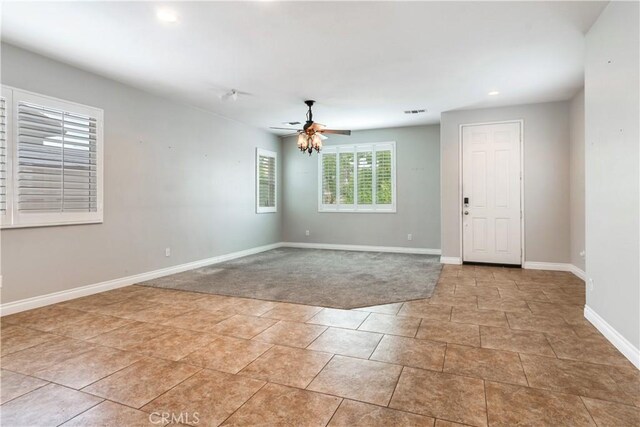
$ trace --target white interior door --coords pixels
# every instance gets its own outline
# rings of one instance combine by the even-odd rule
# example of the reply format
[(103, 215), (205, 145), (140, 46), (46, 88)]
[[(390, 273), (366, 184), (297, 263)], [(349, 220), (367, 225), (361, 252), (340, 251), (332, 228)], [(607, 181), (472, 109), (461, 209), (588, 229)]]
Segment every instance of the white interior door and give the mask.
[(463, 261), (506, 264), (521, 264), (521, 165), (520, 161), (521, 139), (521, 122), (479, 125), (466, 125), (462, 127), (462, 159), (463, 163), (462, 176), (462, 189)]

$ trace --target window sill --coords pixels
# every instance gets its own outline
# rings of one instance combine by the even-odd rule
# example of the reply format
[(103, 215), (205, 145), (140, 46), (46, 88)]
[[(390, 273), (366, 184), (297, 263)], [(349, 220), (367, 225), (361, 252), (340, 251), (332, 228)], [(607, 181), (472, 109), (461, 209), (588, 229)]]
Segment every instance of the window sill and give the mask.
[(62, 222), (43, 223), (23, 224), (12, 224), (0, 225), (0, 229), (10, 229), (31, 228), (50, 227), (63, 226), (84, 225), (97, 224), (101, 224), (104, 222), (102, 218), (98, 220), (74, 221)]
[(340, 210), (322, 209), (318, 209), (318, 213), (337, 213), (360, 214), (393, 214), (397, 213), (396, 209), (390, 210)]

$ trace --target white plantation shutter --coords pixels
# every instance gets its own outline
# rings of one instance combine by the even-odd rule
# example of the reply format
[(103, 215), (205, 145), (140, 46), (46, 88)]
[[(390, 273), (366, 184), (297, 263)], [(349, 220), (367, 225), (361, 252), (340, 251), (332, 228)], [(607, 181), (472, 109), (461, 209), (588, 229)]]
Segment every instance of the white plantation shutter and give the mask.
[(339, 170), (338, 189), (339, 198), (338, 203), (340, 205), (354, 205), (355, 201), (354, 195), (355, 183), (355, 172), (354, 168), (355, 164), (355, 154), (352, 152), (340, 152), (338, 155)]
[(370, 151), (365, 151), (361, 152), (358, 152), (358, 165), (357, 163), (358, 171), (357, 170), (358, 177), (358, 197), (357, 201), (359, 205), (371, 205), (373, 202), (373, 166), (372, 161), (373, 153)]
[(328, 205), (337, 205), (336, 176), (337, 168), (337, 153), (325, 153), (322, 157), (320, 186), (321, 204)]
[(13, 123), (12, 137), (8, 141), (8, 147), (13, 149), (12, 160), (11, 189), (13, 218), (10, 226), (31, 226), (102, 222), (102, 110), (73, 103), (12, 89)]
[(257, 149), (256, 162), (256, 184), (257, 190), (256, 194), (257, 208), (258, 213), (277, 212), (277, 153), (261, 149)]
[(395, 191), (395, 142), (358, 145), (327, 146), (320, 152), (319, 163), (319, 211), (362, 212), (396, 212)]
[(0, 97), (0, 216), (6, 217), (8, 207), (7, 198), (8, 176), (8, 157), (7, 136), (8, 132), (7, 119), (7, 103), (5, 97)]
[(375, 180), (376, 184), (376, 188), (375, 192), (377, 205), (391, 205), (393, 202), (393, 170), (392, 153), (391, 149), (379, 149), (375, 151), (376, 159), (376, 163), (375, 167), (376, 175)]
[(17, 112), (17, 187), (18, 212), (48, 213), (53, 212), (97, 212), (97, 152), (96, 119), (92, 117), (79, 115), (24, 102), (19, 102)]

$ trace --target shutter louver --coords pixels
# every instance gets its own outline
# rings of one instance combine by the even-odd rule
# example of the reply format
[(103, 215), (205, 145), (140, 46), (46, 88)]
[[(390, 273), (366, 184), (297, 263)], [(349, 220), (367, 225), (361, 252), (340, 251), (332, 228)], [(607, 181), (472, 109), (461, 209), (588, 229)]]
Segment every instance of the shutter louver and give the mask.
[(392, 204), (393, 199), (392, 196), (392, 152), (388, 149), (383, 151), (376, 151), (376, 204), (383, 205), (387, 205)]
[(96, 118), (41, 106), (36, 104), (20, 101), (17, 107), (17, 208), (20, 213), (87, 212), (97, 212), (97, 151)]
[(371, 205), (373, 202), (373, 178), (372, 151), (367, 151), (365, 152), (358, 152), (358, 204), (365, 205)]
[(275, 207), (276, 176), (275, 175), (275, 158), (266, 156), (259, 156), (259, 187), (260, 185), (259, 194), (259, 207)]
[(328, 153), (322, 155), (322, 203), (328, 205), (335, 205), (337, 201), (336, 192), (336, 176), (337, 154), (333, 153)]
[(8, 160), (7, 155), (8, 151), (7, 144), (7, 125), (6, 100), (3, 96), (0, 100), (0, 215), (6, 215), (7, 211), (7, 183), (8, 185), (7, 166)]
[(354, 153), (339, 153), (338, 161), (339, 160), (339, 204), (344, 205), (350, 205), (354, 204)]

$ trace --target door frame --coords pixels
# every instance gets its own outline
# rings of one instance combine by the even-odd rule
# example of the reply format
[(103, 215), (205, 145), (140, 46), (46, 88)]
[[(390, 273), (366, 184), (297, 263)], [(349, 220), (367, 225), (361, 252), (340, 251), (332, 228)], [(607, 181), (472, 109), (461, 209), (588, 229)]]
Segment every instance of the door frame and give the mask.
[(521, 213), (520, 224), (521, 246), (521, 253), (520, 262), (521, 268), (524, 268), (525, 258), (525, 211), (524, 182), (525, 178), (524, 159), (524, 119), (515, 119), (509, 120), (484, 122), (464, 123), (459, 125), (458, 158), (458, 178), (459, 182), (458, 189), (458, 196), (459, 220), (460, 252), (460, 264), (464, 264), (463, 214), (464, 207), (462, 198), (463, 196), (463, 127), (485, 125), (518, 123), (520, 127), (520, 172), (521, 176), (520, 183), (520, 209)]

